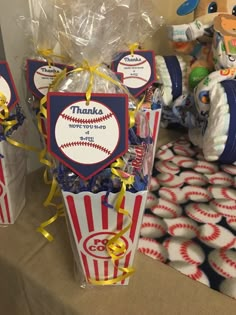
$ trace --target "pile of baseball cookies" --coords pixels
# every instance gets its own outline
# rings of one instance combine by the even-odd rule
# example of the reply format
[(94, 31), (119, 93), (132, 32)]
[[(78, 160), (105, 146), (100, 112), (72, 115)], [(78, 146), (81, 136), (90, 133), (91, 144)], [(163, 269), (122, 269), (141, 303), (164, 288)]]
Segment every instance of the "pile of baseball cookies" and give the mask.
[(229, 296), (236, 299), (236, 175), (236, 165), (224, 165), (205, 161), (199, 149), (195, 147), (186, 139), (182, 137), (178, 140), (163, 146), (157, 151), (146, 209), (143, 220), (139, 245), (139, 251), (174, 268), (187, 276)]

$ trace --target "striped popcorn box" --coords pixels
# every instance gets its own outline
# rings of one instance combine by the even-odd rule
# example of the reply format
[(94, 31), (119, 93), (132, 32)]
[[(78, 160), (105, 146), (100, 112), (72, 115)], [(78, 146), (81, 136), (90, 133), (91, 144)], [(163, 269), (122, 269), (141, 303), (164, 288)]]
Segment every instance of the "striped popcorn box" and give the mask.
[[(122, 202), (122, 208), (125, 208), (129, 213), (129, 215), (118, 213), (114, 208), (107, 205), (114, 205), (119, 194), (110, 193), (106, 199), (106, 192), (102, 192), (95, 194), (87, 192), (83, 192), (76, 194), (66, 192), (62, 192), (66, 207), (66, 211), (72, 234), (74, 246), (74, 254), (77, 265), (82, 266), (83, 272), (87, 283), (94, 283), (90, 280), (105, 282), (114, 279), (116, 279), (124, 274), (121, 268), (128, 268), (132, 266), (135, 254), (147, 196), (147, 191), (143, 191), (136, 193), (126, 192)], [(108, 253), (106, 245), (110, 239), (126, 228), (130, 221), (132, 226), (119, 238), (125, 243), (126, 250), (125, 255), (120, 259), (114, 261)], [(117, 285), (127, 285), (129, 282), (129, 277), (114, 283)]]
[[(0, 224), (6, 225), (15, 223), (15, 221), (23, 208), (25, 204), (26, 199), (25, 195), (26, 177), (26, 163), (27, 161), (25, 151), (8, 143), (8, 142), (4, 140), (0, 142)], [(13, 134), (13, 139), (17, 141), (24, 142), (22, 140), (24, 137), (25, 129), (24, 125), (19, 127)]]
[(153, 165), (156, 149), (157, 141), (159, 132), (161, 115), (161, 108), (153, 110), (149, 109), (145, 109), (144, 113), (146, 117), (149, 122), (151, 133), (151, 134), (153, 141), (153, 152), (151, 168), (153, 167)]

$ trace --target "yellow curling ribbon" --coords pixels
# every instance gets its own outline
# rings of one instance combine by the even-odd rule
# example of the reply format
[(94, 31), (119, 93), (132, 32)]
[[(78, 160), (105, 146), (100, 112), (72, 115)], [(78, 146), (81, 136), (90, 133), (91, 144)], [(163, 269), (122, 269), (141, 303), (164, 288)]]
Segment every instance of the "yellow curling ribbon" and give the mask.
[(41, 233), (49, 242), (51, 242), (55, 239), (54, 238), (45, 228), (55, 222), (60, 216), (64, 216), (64, 211), (63, 209), (59, 209), (53, 217), (48, 220), (44, 222), (37, 228), (37, 232)]
[(54, 51), (51, 49), (41, 49), (43, 50), (38, 50), (37, 53), (46, 59), (48, 63), (49, 67), (50, 67), (54, 64), (53, 59), (53, 58), (57, 58), (63, 60), (67, 59), (63, 56), (62, 55), (54, 54)]
[(95, 74), (119, 87), (124, 90), (124, 88), (121, 84), (121, 83), (113, 79), (107, 75), (99, 71), (98, 69), (101, 65), (90, 66), (88, 62), (85, 59), (81, 66), (73, 70), (68, 72), (68, 74), (78, 72), (88, 71), (90, 74), (90, 78), (88, 86), (86, 92), (86, 97), (87, 105), (88, 105), (91, 99), (92, 89), (93, 88), (94, 76)]
[(17, 141), (7, 136), (8, 131), (14, 127), (18, 122), (17, 120), (13, 120), (7, 121), (7, 120), (9, 117), (9, 110), (7, 105), (6, 104), (6, 98), (4, 94), (0, 92), (0, 121), (1, 119), (0, 124), (1, 125), (4, 127), (4, 134), (7, 142), (16, 147), (18, 147), (29, 151), (38, 152), (36, 153), (40, 152), (40, 149), (36, 148), (37, 147), (30, 146), (20, 143)]
[(135, 49), (136, 51), (139, 47), (139, 43), (135, 42), (135, 43), (128, 45), (128, 47), (132, 56), (134, 55)]
[[(107, 251), (110, 256), (115, 267), (116, 267), (115, 262), (122, 259), (125, 255), (127, 250), (125, 242), (121, 238), (126, 232), (130, 230), (132, 224), (132, 220), (128, 210), (121, 208), (121, 206), (126, 190), (126, 186), (134, 184), (134, 177), (115, 168), (121, 166), (123, 162), (120, 158), (114, 164), (113, 162), (111, 172), (116, 176), (119, 177), (122, 183), (122, 187), (114, 207), (118, 213), (120, 213), (128, 217), (130, 221), (128, 225), (108, 241), (107, 246), (106, 244)], [(123, 274), (115, 278), (106, 280), (99, 280), (89, 279), (89, 283), (96, 285), (110, 285), (124, 280), (132, 275), (135, 271), (133, 267), (117, 267), (117, 269), (123, 273)]]

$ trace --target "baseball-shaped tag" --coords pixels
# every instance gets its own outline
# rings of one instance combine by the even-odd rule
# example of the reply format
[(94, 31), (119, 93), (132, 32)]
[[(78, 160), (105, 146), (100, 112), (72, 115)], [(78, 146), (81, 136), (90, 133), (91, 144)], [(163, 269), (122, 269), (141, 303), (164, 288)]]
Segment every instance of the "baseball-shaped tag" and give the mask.
[(117, 69), (118, 72), (123, 73), (124, 76), (123, 81), (124, 83), (127, 87), (137, 89), (135, 88), (140, 88), (147, 84), (151, 77), (152, 72), (150, 64), (145, 57), (140, 55), (134, 54), (133, 56), (131, 55), (126, 55), (119, 63)]
[(88, 165), (98, 163), (108, 158), (116, 148), (119, 138), (119, 123), (113, 112), (106, 106), (98, 102), (91, 100), (88, 106), (85, 101), (80, 101), (65, 108), (61, 113), (57, 120), (55, 127), (55, 136), (57, 144), (66, 157), (75, 162)]

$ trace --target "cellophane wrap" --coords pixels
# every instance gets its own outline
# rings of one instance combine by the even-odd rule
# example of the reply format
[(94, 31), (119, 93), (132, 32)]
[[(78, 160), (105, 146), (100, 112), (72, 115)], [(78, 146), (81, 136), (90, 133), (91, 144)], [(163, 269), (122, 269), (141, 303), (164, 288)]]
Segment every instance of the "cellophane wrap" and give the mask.
[(164, 17), (159, 15), (158, 14), (158, 6), (156, 1), (150, 0), (146, 1), (140, 0), (129, 0), (129, 8), (128, 19), (126, 23), (125, 40), (125, 44), (129, 46), (137, 42), (142, 48), (144, 42), (149, 38), (153, 36), (158, 29), (164, 24)]
[[(138, 238), (142, 215), (144, 210), (150, 171), (150, 165), (152, 158), (152, 140), (147, 119), (139, 109), (139, 102), (130, 95), (128, 91), (119, 81), (116, 76), (107, 65), (111, 63), (113, 57), (124, 45), (124, 39), (129, 11), (129, 1), (116, 0), (102, 1), (79, 1), (72, 0), (68, 2), (55, 1), (59, 24), (54, 29), (55, 36), (68, 54), (70, 58), (76, 66), (75, 70), (71, 71), (64, 77), (57, 81), (51, 91), (66, 93), (88, 93), (89, 87), (91, 91), (91, 100), (93, 93), (114, 94), (128, 94), (130, 116), (134, 117), (129, 129), (128, 150), (117, 162), (105, 168), (88, 180), (84, 180), (73, 172), (67, 167), (60, 163), (54, 171), (55, 176), (61, 187), (66, 207), (66, 211), (74, 243), (75, 259), (79, 255), (82, 266), (87, 283), (101, 282), (102, 283), (120, 277), (124, 274), (124, 269), (118, 269), (115, 265), (125, 268), (129, 267), (133, 260)], [(128, 256), (120, 257), (119, 262), (115, 263), (108, 254), (105, 244), (111, 236), (115, 236), (118, 233), (122, 233), (123, 240), (127, 240), (126, 243)], [(128, 212), (122, 215), (115, 207), (117, 199), (122, 196), (122, 205)], [(121, 279), (116, 284), (128, 284), (129, 278)], [(132, 225), (127, 231), (123, 231), (130, 218)], [(88, 242), (98, 243), (103, 241), (103, 247), (93, 245)], [(93, 251), (101, 250), (100, 256)], [(125, 186), (124, 196), (121, 194)], [(88, 246), (87, 250), (81, 245)]]
[[(30, 16), (20, 16), (18, 19), (18, 23), (25, 35), (25, 41), (28, 47), (28, 51), (24, 61), (23, 67), (24, 75), (27, 85), (25, 93), (28, 106), (34, 120), (37, 124), (35, 117), (39, 110), (40, 100), (47, 92), (49, 86), (53, 80), (53, 75), (56, 75), (59, 70), (56, 64), (61, 64), (60, 68), (64, 69), (66, 65), (70, 63), (69, 59), (62, 47), (60, 45), (53, 31), (52, 25), (56, 26), (58, 22), (57, 20), (55, 4), (53, 1), (39, 0), (29, 0)], [(46, 68), (51, 72), (45, 72), (45, 78), (43, 75), (36, 78), (36, 69), (34, 74), (29, 70), (29, 61), (33, 61), (32, 60), (44, 63)], [(42, 72), (41, 69), (37, 72)]]

